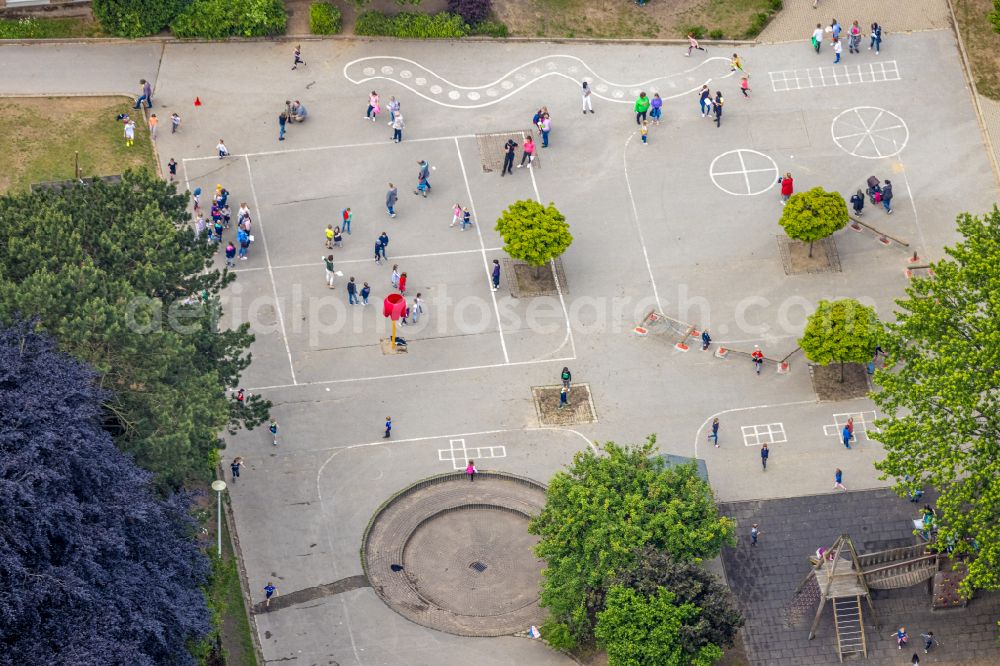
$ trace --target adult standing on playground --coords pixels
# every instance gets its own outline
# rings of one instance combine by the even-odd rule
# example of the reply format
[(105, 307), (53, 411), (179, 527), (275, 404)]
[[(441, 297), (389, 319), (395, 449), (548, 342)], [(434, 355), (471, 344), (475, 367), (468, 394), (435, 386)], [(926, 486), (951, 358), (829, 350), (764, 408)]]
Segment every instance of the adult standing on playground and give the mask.
[(513, 138), (509, 138), (504, 146), (504, 160), (501, 172), (501, 178), (506, 174), (512, 174), (513, 164), (518, 144)]
[(542, 118), (541, 125), (542, 147), (547, 148), (548, 146), (549, 136), (551, 129), (550, 113), (545, 113)]
[(824, 37), (824, 33), (821, 23), (816, 23), (816, 29), (813, 31), (811, 39), (813, 47), (817, 54), (820, 53), (821, 47)]
[(714, 110), (717, 128), (721, 126), (721, 119), (723, 110), (724, 100), (721, 91), (717, 91), (712, 104)]
[(528, 169), (532, 168), (532, 164), (535, 150), (535, 145), (531, 134), (527, 134), (523, 148), (522, 158), (517, 168), (522, 168), (527, 160)]
[(851, 27), (849, 29), (849, 53), (860, 54), (860, 50), (859, 46), (862, 35), (858, 20), (854, 20)]
[(886, 179), (881, 191), (882, 197), (882, 204), (888, 214), (892, 214), (891, 202), (893, 195), (892, 185), (890, 180)]
[(592, 92), (587, 81), (582, 81), (582, 107), (584, 115), (589, 111), (592, 115), (594, 113), (592, 105)]
[(760, 454), (762, 465), (762, 470), (766, 471), (767, 464), (769, 456), (769, 450), (768, 446), (765, 442), (761, 447)]
[(784, 206), (794, 191), (794, 182), (790, 172), (787, 172), (783, 178), (779, 178), (779, 182), (781, 186), (781, 202)]
[(393, 136), (392, 140), (397, 143), (402, 142), (402, 131), (404, 128), (404, 120), (402, 115), (400, 112), (396, 112), (393, 120), (391, 123), (393, 130)]
[(882, 26), (876, 22), (873, 22), (870, 27), (870, 43), (869, 50), (875, 49), (876, 54), (879, 54), (882, 40)]
[(703, 85), (699, 94), (701, 99), (699, 101), (702, 117), (707, 117), (711, 110), (711, 93), (707, 85)]
[(415, 196), (416, 195), (422, 194), (425, 199), (428, 193), (432, 188), (429, 182), (429, 176), (430, 170), (427, 161), (422, 159), (418, 161), (419, 170), (417, 179), (418, 179), (417, 187), (414, 191)]
[(648, 110), (651, 103), (645, 92), (640, 92), (639, 96), (636, 100), (634, 106), (634, 110), (636, 114), (636, 121), (637, 125), (641, 125), (642, 121), (646, 120)]
[(398, 190), (391, 181), (388, 185), (388, 189), (385, 200), (387, 212), (391, 218), (396, 218), (395, 207), (398, 198)]

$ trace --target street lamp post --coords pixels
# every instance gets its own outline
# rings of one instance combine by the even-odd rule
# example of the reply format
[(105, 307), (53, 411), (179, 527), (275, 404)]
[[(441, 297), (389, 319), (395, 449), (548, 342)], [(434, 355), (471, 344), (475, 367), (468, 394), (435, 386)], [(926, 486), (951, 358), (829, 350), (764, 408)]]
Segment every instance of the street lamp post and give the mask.
[(226, 482), (220, 479), (212, 482), (211, 488), (217, 492), (217, 554), (221, 559), (222, 551), (222, 540), (221, 521), (222, 523), (221, 495), (227, 486)]

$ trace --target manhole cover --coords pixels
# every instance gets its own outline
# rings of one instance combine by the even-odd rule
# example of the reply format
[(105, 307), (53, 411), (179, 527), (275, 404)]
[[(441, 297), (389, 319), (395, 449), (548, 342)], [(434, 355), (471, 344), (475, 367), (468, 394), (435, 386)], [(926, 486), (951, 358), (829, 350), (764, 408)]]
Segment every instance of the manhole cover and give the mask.
[(470, 564), (470, 568), (480, 573), (484, 572), (487, 568), (487, 565), (477, 561)]

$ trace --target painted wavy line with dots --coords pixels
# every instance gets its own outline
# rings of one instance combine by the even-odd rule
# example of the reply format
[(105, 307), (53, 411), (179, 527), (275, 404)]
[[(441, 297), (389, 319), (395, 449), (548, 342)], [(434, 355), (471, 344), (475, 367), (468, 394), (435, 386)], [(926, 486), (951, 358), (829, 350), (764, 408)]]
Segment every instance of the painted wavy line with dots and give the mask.
[(694, 72), (707, 67), (717, 72), (716, 80), (733, 76), (727, 57), (709, 57), (690, 69), (633, 83), (616, 83), (602, 78), (580, 58), (568, 55), (553, 55), (534, 59), (519, 66), (494, 81), (474, 86), (466, 86), (452, 82), (413, 60), (395, 56), (371, 56), (357, 59), (345, 64), (343, 72), (346, 79), (355, 84), (376, 80), (387, 80), (402, 86), (425, 99), (446, 107), (462, 109), (477, 109), (495, 104), (548, 77), (558, 77), (570, 80), (578, 84), (587, 79), (595, 97), (611, 102), (631, 104), (641, 89), (649, 94), (659, 93), (664, 100), (696, 93), (703, 85), (713, 81), (712, 77), (699, 78)]

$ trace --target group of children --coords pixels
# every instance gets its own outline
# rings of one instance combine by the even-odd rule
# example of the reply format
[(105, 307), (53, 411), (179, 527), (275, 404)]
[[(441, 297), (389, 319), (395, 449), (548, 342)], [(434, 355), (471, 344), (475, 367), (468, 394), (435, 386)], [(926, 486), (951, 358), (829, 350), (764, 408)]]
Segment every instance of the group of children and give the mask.
[[(842, 45), (841, 36), (844, 30), (835, 17), (825, 31), (831, 35), (831, 44), (835, 55), (834, 64), (841, 63)], [(864, 36), (862, 29), (859, 25), (859, 21), (855, 20), (848, 30), (848, 44), (850, 53), (860, 54), (860, 44)], [(879, 53), (883, 34), (883, 28), (877, 21), (873, 21), (870, 27), (870, 44), (869, 49)], [(811, 42), (815, 52), (819, 54), (824, 39), (824, 29), (821, 24), (817, 23), (811, 37)]]

